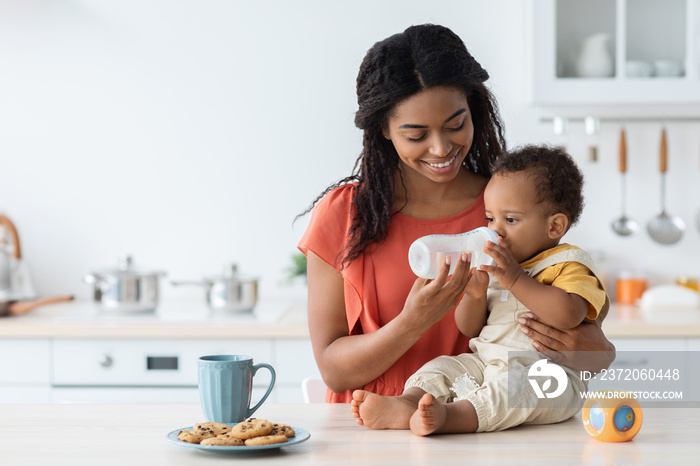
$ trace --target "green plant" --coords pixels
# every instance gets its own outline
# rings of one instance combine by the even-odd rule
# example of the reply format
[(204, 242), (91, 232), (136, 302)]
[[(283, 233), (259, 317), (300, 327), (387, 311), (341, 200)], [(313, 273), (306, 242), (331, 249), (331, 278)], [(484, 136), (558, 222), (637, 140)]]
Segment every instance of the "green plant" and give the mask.
[(298, 277), (303, 277), (306, 281), (307, 271), (307, 259), (305, 255), (301, 253), (296, 253), (291, 255), (291, 265), (287, 269), (288, 274), (288, 278), (291, 282)]

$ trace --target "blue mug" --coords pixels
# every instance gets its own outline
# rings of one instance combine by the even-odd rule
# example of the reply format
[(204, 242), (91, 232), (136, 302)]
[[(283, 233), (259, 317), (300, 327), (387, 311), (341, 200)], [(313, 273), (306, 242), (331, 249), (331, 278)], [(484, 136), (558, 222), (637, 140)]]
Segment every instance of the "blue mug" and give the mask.
[[(253, 364), (253, 358), (245, 355), (210, 355), (199, 357), (198, 362), (198, 380), (200, 399), (206, 421), (233, 424), (240, 422), (248, 418), (259, 408), (269, 395), (275, 383), (276, 376), (274, 368), (266, 363)], [(259, 402), (251, 408), (252, 382), (254, 376), (260, 368), (268, 369), (271, 374), (271, 380), (266, 392)]]

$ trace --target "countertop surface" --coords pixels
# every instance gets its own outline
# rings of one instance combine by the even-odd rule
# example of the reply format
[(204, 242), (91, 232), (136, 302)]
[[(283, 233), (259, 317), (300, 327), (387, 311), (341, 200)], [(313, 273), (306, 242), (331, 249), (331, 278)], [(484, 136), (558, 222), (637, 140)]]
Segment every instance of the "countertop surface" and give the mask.
[[(308, 338), (308, 329), (306, 315), (306, 304), (304, 300), (278, 300), (258, 303), (253, 313), (242, 314), (211, 313), (199, 303), (179, 302), (161, 304), (157, 312), (148, 314), (111, 314), (97, 311), (90, 302), (77, 302), (48, 305), (36, 309), (25, 315), (0, 318), (0, 338), (190, 338), (194, 339), (221, 338)], [(643, 309), (637, 306), (614, 305), (602, 326), (608, 338), (700, 338), (700, 308), (665, 308)]]
[(203, 421), (199, 404), (157, 405), (123, 405), (61, 404), (57, 405), (0, 405), (0, 448), (3, 464), (32, 465), (133, 465), (295, 464), (370, 464), (374, 465), (499, 464), (661, 464), (670, 465), (695, 463), (700, 453), (700, 413), (699, 409), (645, 408), (642, 428), (633, 441), (622, 443), (603, 443), (589, 437), (584, 430), (579, 415), (563, 423), (540, 426), (521, 426), (501, 433), (457, 434), (418, 437), (407, 431), (374, 431), (355, 424), (348, 404), (265, 404), (255, 416), (300, 427), (310, 432), (310, 440), (300, 444), (257, 453), (216, 454), (179, 446), (166, 441), (166, 435), (171, 431)]
[(305, 301), (291, 300), (277, 300), (258, 303), (252, 313), (226, 313), (209, 311), (201, 302), (180, 301), (160, 304), (156, 312), (116, 314), (97, 310), (91, 302), (71, 302), (42, 306), (24, 315), (0, 317), (0, 338), (152, 338), (196, 339), (225, 338), (308, 338)]

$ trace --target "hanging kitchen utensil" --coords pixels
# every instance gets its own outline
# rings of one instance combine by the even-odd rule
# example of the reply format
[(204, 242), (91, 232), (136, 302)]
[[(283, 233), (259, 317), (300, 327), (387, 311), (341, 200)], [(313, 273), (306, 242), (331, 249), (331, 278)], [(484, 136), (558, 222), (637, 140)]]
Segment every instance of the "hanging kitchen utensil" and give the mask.
[(598, 152), (600, 125), (599, 119), (588, 115), (584, 120), (584, 129), (585, 131), (588, 149), (588, 162), (594, 163), (598, 161)]
[(696, 216), (696, 225), (698, 229), (699, 232), (700, 230), (700, 210), (699, 210)]
[(636, 232), (638, 227), (637, 223), (626, 215), (626, 181), (627, 161), (626, 138), (625, 129), (621, 128), (620, 132), (619, 149), (619, 170), (621, 177), (621, 195), (622, 215), (611, 224), (613, 229), (619, 236), (629, 236)]
[[(0, 214), (0, 223), (10, 234), (11, 244), (6, 248), (9, 256), (6, 261), (7, 265), (7, 271), (8, 283), (1, 285), (4, 287), (0, 291), (17, 299), (23, 300), (33, 299), (36, 295), (26, 263), (22, 260), (21, 248), (18, 234), (14, 225), (10, 219), (4, 215)], [(0, 254), (4, 254), (4, 251), (0, 251)]]
[(665, 180), (667, 168), (668, 157), (668, 153), (666, 134), (666, 129), (663, 127), (661, 135), (659, 168), (661, 176), (661, 213), (652, 219), (647, 226), (647, 230), (652, 239), (658, 243), (668, 245), (676, 243), (682, 238), (685, 228), (685, 224), (681, 218), (668, 215), (665, 209)]

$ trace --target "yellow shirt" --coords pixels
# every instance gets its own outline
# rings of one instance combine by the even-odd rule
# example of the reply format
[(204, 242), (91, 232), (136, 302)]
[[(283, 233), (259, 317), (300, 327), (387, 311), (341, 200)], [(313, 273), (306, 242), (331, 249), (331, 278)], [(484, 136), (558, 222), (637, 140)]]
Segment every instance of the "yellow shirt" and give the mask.
[[(606, 293), (602, 285), (596, 277), (595, 272), (579, 262), (563, 262), (546, 268), (534, 277), (540, 283), (555, 286), (567, 292), (579, 295), (589, 303), (589, 309), (585, 318), (595, 320), (606, 301)], [(522, 269), (530, 269), (546, 258), (556, 253), (571, 249), (581, 249), (575, 246), (563, 243), (545, 251), (521, 263)]]

